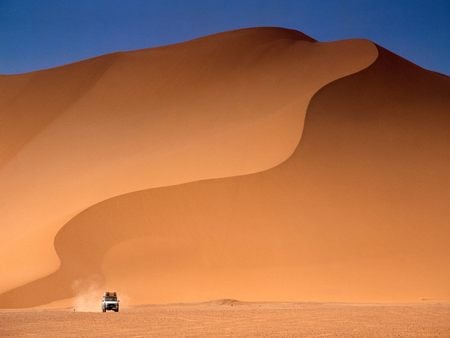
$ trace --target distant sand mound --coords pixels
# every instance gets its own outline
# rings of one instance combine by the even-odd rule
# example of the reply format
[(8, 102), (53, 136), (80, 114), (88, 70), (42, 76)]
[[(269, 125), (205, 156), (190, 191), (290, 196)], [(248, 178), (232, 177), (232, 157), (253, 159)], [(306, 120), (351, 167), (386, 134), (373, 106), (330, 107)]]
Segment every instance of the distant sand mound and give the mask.
[(224, 306), (236, 306), (244, 304), (245, 303), (235, 299), (228, 299), (224, 298), (226, 299), (219, 299), (203, 303), (203, 304), (217, 306), (215, 305)]
[[(57, 232), (54, 245), (62, 264), (57, 271), (37, 280), (56, 265), (39, 263), (50, 256), (49, 250), (31, 258), (39, 267), (24, 278), (18, 265), (26, 259), (12, 255), (5, 268), (13, 275), (4, 284), (5, 289), (20, 281), (35, 280), (0, 295), (0, 307), (24, 307), (75, 296), (72, 282), (93, 280), (126, 295), (132, 303), (214, 300), (226, 295), (247, 300), (414, 301), (424, 298), (450, 299), (449, 243), (450, 221), (448, 198), (450, 191), (450, 78), (422, 69), (364, 40), (317, 43), (297, 32), (277, 29), (254, 29), (226, 33), (178, 45), (120, 55), (80, 100), (8, 159), (0, 174), (0, 181), (10, 192), (1, 207), (23, 234), (46, 233), (36, 244), (42, 251)], [(35, 193), (53, 191), (49, 198), (20, 201), (14, 198), (28, 195), (33, 188)], [(27, 240), (19, 240), (1, 250), (22, 251)], [(19, 212), (29, 205), (33, 222)], [(4, 238), (14, 231), (6, 226)], [(45, 175), (45, 180), (36, 180), (36, 174)], [(34, 171), (24, 164), (35, 163)], [(49, 162), (40, 168), (44, 156)]]

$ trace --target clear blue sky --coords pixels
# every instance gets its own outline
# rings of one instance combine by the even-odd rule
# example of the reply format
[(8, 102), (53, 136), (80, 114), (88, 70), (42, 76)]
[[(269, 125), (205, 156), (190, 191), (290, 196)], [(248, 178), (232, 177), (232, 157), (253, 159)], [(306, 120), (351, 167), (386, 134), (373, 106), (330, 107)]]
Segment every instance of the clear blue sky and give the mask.
[(217, 32), (245, 27), (262, 26), (280, 26), (299, 30), (321, 41), (363, 37), (373, 41), (425, 68), (450, 75), (450, 0), (254, 0), (69, 0), (0, 0), (0, 74), (18, 73), (51, 67), (119, 50), (128, 50), (170, 44)]

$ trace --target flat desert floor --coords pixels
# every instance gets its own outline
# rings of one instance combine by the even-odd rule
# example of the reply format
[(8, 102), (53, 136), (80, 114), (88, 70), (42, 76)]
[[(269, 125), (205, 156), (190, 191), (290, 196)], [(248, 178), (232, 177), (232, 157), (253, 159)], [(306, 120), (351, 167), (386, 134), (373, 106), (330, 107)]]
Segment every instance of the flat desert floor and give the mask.
[(375, 304), (305, 303), (247, 303), (230, 300), (196, 304), (148, 305), (122, 309), (120, 313), (75, 312), (71, 309), (0, 310), (0, 336), (23, 336), (27, 335), (40, 336), (178, 336), (345, 336), (349, 337), (376, 336), (382, 337), (405, 336), (416, 336), (450, 337), (450, 304), (405, 304), (397, 305)]

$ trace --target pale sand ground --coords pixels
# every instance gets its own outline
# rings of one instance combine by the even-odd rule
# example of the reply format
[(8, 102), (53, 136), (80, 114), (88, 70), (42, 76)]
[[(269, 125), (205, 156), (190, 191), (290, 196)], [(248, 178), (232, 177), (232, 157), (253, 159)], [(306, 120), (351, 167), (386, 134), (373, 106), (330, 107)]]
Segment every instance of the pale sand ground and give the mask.
[(142, 306), (125, 309), (119, 313), (110, 312), (106, 313), (73, 312), (68, 309), (38, 310), (0, 310), (0, 336), (67, 336), (71, 335), (96, 336), (278, 336), (299, 336), (394, 337), (403, 336), (450, 337), (450, 304), (413, 304), (391, 305), (323, 303), (245, 303), (224, 301), (201, 304)]

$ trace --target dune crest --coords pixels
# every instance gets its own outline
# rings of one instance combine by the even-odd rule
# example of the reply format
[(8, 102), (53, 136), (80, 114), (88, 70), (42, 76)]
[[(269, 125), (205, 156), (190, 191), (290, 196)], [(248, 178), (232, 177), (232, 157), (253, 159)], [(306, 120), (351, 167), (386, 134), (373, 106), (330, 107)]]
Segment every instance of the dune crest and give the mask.
[[(130, 264), (115, 258), (114, 250), (133, 247), (145, 260), (162, 250), (169, 254), (158, 264), (162, 267), (166, 258), (169, 267), (183, 255), (179, 264), (188, 267), (201, 263), (212, 267), (223, 258), (230, 268), (237, 264), (237, 269), (218, 273), (233, 274), (256, 263), (257, 273), (267, 274), (264, 267), (258, 268), (275, 245), (279, 250), (283, 242), (282, 235), (266, 225), (259, 226), (254, 214), (261, 206), (254, 202), (237, 205), (246, 181), (250, 182), (250, 192), (255, 193), (267, 184), (288, 188), (271, 170), (291, 156), (299, 143), (307, 106), (313, 94), (329, 82), (368, 67), (377, 57), (376, 47), (368, 41), (358, 40), (327, 43), (317, 43), (298, 32), (280, 29), (251, 29), (220, 34), (173, 46), (119, 54), (96, 82), (75, 102), (24, 145), (0, 170), (0, 188), (8, 193), (0, 205), (5, 222), (2, 231), (10, 240), (0, 247), (1, 252), (10, 254), (2, 263), (9, 273), (0, 286), (3, 291), (33, 280), (37, 280), (0, 295), (0, 307), (32, 306), (74, 296), (73, 281), (107, 276), (106, 281), (114, 281), (109, 263), (116, 273)], [(257, 238), (262, 239), (247, 262), (237, 262), (242, 250), (231, 260), (225, 257), (228, 250), (247, 243), (250, 230), (259, 234)], [(191, 290), (182, 298), (168, 288), (155, 299), (153, 293), (147, 295), (153, 300), (209, 298), (208, 289), (200, 295)], [(50, 241), (58, 231), (54, 244), (62, 264), (56, 272), (40, 279), (57, 268), (58, 262)], [(220, 299), (227, 293), (218, 284), (217, 293), (223, 293), (208, 299)], [(232, 220), (243, 212), (248, 215), (231, 227)], [(206, 274), (201, 270), (195, 271), (193, 283)], [(281, 251), (270, 258), (274, 262), (286, 254)], [(212, 213), (222, 219), (218, 222), (206, 218)], [(129, 297), (135, 297), (143, 288), (137, 286)], [(140, 272), (129, 267), (129, 278)], [(231, 234), (238, 228), (248, 228), (243, 233)], [(65, 226), (61, 228), (70, 218), (87, 208)], [(206, 214), (193, 215), (203, 206)], [(266, 244), (268, 252), (257, 258)], [(169, 248), (180, 248), (174, 257)], [(197, 183), (175, 185), (196, 180), (205, 180)], [(153, 187), (153, 189), (136, 193), (130, 192)], [(151, 218), (142, 208), (152, 211)], [(151, 234), (151, 246), (145, 239)], [(147, 282), (154, 277), (144, 275)], [(271, 205), (264, 206), (270, 213)], [(126, 214), (120, 214), (126, 205)], [(219, 177), (238, 176), (227, 179)]]

